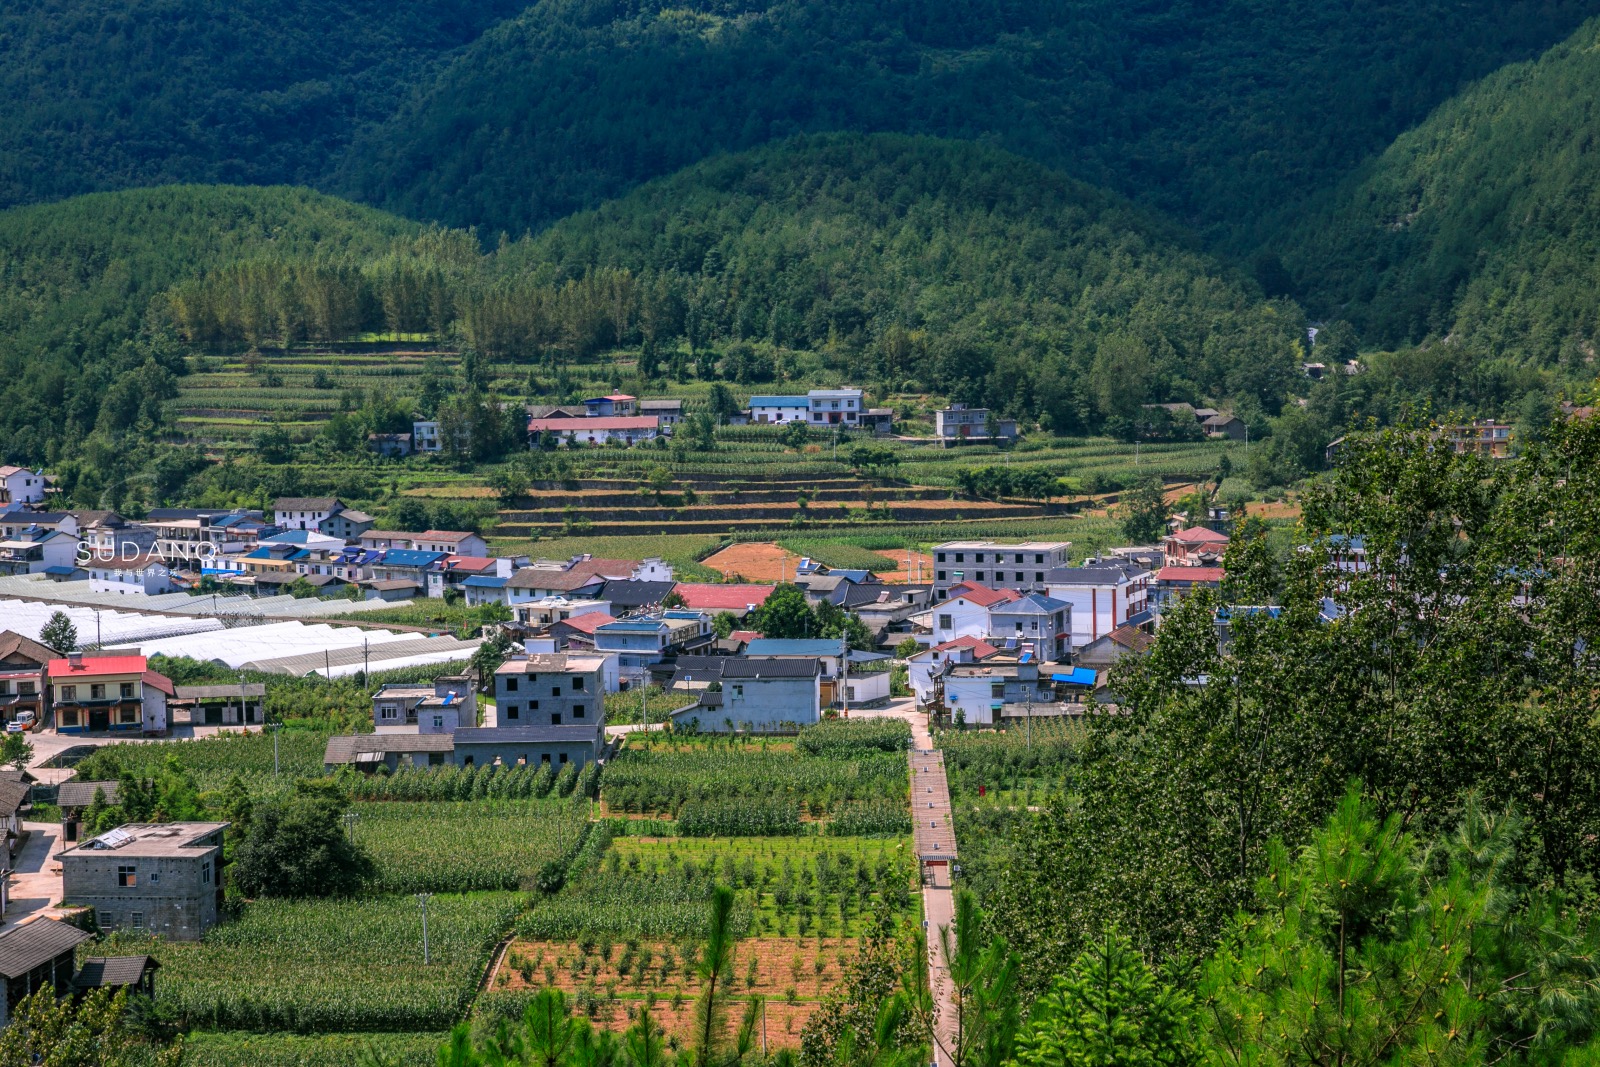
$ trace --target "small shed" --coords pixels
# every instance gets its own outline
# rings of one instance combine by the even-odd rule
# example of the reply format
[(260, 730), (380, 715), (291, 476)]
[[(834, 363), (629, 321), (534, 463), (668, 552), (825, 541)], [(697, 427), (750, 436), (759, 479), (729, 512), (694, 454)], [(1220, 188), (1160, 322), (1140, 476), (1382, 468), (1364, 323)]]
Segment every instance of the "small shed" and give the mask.
[(52, 987), (58, 996), (71, 992), (76, 946), (92, 937), (87, 931), (49, 918), (39, 918), (0, 933), (0, 982), (5, 994), (0, 1000), (0, 1026), (8, 1025), (16, 1006), (29, 995), (43, 988)]
[(188, 686), (175, 686), (175, 698), (171, 703), (175, 722), (186, 722), (192, 725), (233, 725), (260, 724), (264, 722), (265, 683), (228, 684)]
[(81, 995), (96, 989), (126, 990), (154, 998), (154, 972), (160, 967), (159, 962), (147, 955), (87, 958), (73, 980), (74, 989)]
[(79, 839), (80, 825), (83, 812), (92, 805), (97, 790), (102, 794), (107, 805), (117, 804), (119, 785), (118, 781), (68, 781), (60, 785), (57, 797), (57, 804), (61, 812), (64, 841), (74, 842)]

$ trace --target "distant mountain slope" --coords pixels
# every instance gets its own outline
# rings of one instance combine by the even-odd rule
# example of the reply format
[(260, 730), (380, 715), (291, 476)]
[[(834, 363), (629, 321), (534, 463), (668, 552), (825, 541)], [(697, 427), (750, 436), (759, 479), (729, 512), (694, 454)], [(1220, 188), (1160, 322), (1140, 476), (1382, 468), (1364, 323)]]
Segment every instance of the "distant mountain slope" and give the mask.
[(1371, 341), (1394, 344), (1449, 333), (1486, 354), (1554, 363), (1592, 363), (1600, 326), (1600, 81), (1600, 20), (1594, 20), (1538, 60), (1502, 69), (1443, 106), (1347, 183), (1279, 242), (1285, 260), (1317, 312), (1350, 318)]
[(262, 256), (301, 257), (342, 254), (376, 256), (394, 240), (420, 231), (416, 224), (302, 189), (179, 186), (90, 195), (58, 203), (0, 212), (0, 451), (11, 458), (43, 458), (48, 440), (79, 442), (99, 425), (109, 403), (125, 405), (108, 428), (121, 429), (152, 412), (143, 406), (160, 400), (160, 376), (183, 370), (181, 351), (144, 330), (150, 300), (174, 283), (225, 263)]
[(336, 179), (335, 190), (404, 214), (519, 234), (715, 154), (815, 130), (898, 131), (986, 141), (1128, 195), (1237, 245), (1248, 240), (1258, 218), (1333, 182), (1463, 85), (1509, 60), (1530, 58), (1600, 8), (1593, 0), (1388, 0), (1351, 7), (1312, 0), (1182, 0), (1160, 3), (1089, 0), (543, 0), (474, 43), (384, 126), (361, 138)]
[(313, 180), (360, 126), (389, 114), (436, 58), (471, 41), (495, 22), (522, 9), (523, 0), (140, 0), (6, 0), (0, 11), (0, 207), (93, 191), (177, 181), (270, 183)]
[(1265, 303), (1256, 287), (1190, 248), (1179, 232), (1125, 201), (1004, 152), (965, 143), (893, 135), (810, 137), (707, 161), (596, 210), (561, 222), (533, 241), (517, 243), (499, 255), (498, 270), (525, 275), (553, 264), (569, 279), (619, 267), (634, 273), (674, 331), (720, 347), (740, 340), (820, 353), (844, 378), (904, 385), (909, 381), (1023, 417), (1039, 416), (1062, 431), (1126, 426), (1144, 403), (1181, 395), (1227, 395), (1275, 412), (1298, 373), (1294, 341), (1301, 322), (1296, 308)]

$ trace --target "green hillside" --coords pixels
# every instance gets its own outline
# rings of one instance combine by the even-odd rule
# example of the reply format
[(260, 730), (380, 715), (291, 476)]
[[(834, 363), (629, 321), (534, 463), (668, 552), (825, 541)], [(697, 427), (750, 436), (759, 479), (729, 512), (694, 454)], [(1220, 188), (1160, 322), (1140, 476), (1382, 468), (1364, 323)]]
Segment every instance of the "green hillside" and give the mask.
[(0, 6), (0, 200), (0, 206), (59, 198), (89, 191), (186, 181), (259, 183), (312, 182), (358, 127), (387, 116), (432, 64), (524, 6), (524, 0), (155, 0), (121, 4), (106, 0), (11, 0)]
[(724, 358), (724, 372), (753, 383), (782, 377), (788, 349), (815, 353), (832, 378), (882, 382), (886, 391), (931, 389), (1072, 432), (1127, 424), (1147, 401), (1227, 395), (1275, 413), (1297, 373), (1298, 309), (1264, 303), (1252, 282), (1232, 276), (1146, 213), (1112, 196), (1008, 154), (963, 143), (885, 135), (864, 138), (840, 135), (799, 140), (700, 164), (507, 250), (498, 269), (518, 272), (551, 262), (569, 279), (622, 268), (638, 276), (649, 320), (662, 319), (663, 340), (699, 341), (740, 353), (748, 368)]
[(1399, 0), (1353, 7), (1309, 1), (1131, 4), (1118, 0), (842, 0), (711, 0), (673, 1), (544, 0), (485, 34), (384, 125), (360, 139), (339, 173), (337, 190), (406, 215), (520, 234), (723, 151), (749, 148), (798, 133), (847, 130), (921, 133), (993, 143), (1132, 197), (1238, 244), (1247, 241), (1257, 218), (1335, 181), (1470, 80), (1550, 46), (1596, 10), (1593, 1)]
[(1538, 60), (1500, 70), (1446, 104), (1382, 155), (1282, 239), (1283, 257), (1301, 284), (1314, 311), (1349, 318), (1371, 342), (1400, 344), (1449, 334), (1479, 354), (1581, 370), (1592, 361), (1600, 324), (1594, 293), (1600, 288), (1600, 84), (1600, 20), (1595, 20)]
[(160, 326), (166, 315), (150, 314), (152, 300), (176, 282), (226, 263), (265, 257), (296, 259), (347, 254), (374, 257), (396, 240), (421, 232), (415, 224), (302, 189), (181, 186), (117, 193), (93, 194), (57, 204), (0, 211), (0, 402), (0, 436), (7, 459), (41, 461), (53, 442), (79, 442), (98, 428), (111, 437), (159, 419), (160, 403), (174, 392), (172, 377), (186, 370), (182, 348)]

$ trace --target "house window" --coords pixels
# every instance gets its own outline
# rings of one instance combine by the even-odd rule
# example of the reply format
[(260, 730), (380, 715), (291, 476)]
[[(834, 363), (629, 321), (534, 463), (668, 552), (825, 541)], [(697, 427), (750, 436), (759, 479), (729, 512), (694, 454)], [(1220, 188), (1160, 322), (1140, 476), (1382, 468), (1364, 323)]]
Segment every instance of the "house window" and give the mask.
[(73, 728), (78, 726), (78, 714), (76, 710), (61, 710), (58, 715), (58, 719), (60, 727)]
[(581, 677), (574, 677), (572, 680), (572, 687), (573, 691), (585, 691), (585, 679)]
[(940, 629), (947, 630), (952, 628), (952, 616), (949, 614), (940, 614), (938, 617), (938, 624)]
[(945, 552), (937, 552), (935, 555), (935, 561), (941, 563), (945, 562)]
[(139, 711), (137, 708), (125, 707), (120, 710), (119, 720), (121, 724), (136, 724), (139, 720)]
[(938, 571), (936, 576), (938, 581), (946, 581), (946, 572), (942, 570)]
[(1020, 632), (1023, 628), (1023, 624), (1021, 620), (1018, 620), (1015, 624), (1015, 629)]
[(130, 864), (117, 866), (117, 879), (119, 887), (137, 887), (138, 883), (136, 866)]
[(96, 914), (97, 924), (104, 928), (114, 928), (117, 924), (117, 916), (113, 913), (106, 912), (96, 908)]
[(443, 715), (433, 715), (433, 727), (437, 730), (442, 730), (443, 726)]
[(211, 884), (212, 876), (212, 861), (207, 859), (202, 861), (201, 870), (201, 880), (202, 884), (207, 885)]
[(579, 704), (573, 706), (573, 719), (583, 719), (586, 715), (586, 705)]
[(385, 719), (394, 719), (398, 717), (398, 708), (394, 705), (384, 705), (381, 709), (381, 716)]
[(975, 578), (976, 581), (980, 582), (984, 581), (985, 577), (983, 572), (980, 571), (976, 573)]
[(0, 680), (0, 696), (9, 695), (10, 689), (10, 683), (6, 680)]
[(1037, 564), (1043, 564), (1044, 560), (1044, 556), (1041, 552), (1041, 554), (1035, 554), (1034, 562)]
[(506, 707), (506, 714), (508, 719), (517, 719), (519, 716), (519, 709), (518, 705), (513, 704)]
[(535, 700), (529, 702), (528, 707), (530, 711), (535, 711), (539, 710), (539, 701)]
[(558, 697), (562, 694), (559, 685), (551, 687), (551, 695), (554, 697)]
[(36, 689), (35, 683), (31, 681), (22, 681), (19, 685), (19, 695), (28, 696), (35, 695)]
[(556, 726), (561, 725), (561, 713), (557, 712), (551, 712), (551, 725)]
[(547, 764), (551, 763), (551, 757), (549, 753), (541, 754), (541, 764)]
[(1003, 699), (1005, 689), (1003, 683), (993, 683), (991, 686), (991, 698), (996, 700)]
[(559, 754), (559, 761), (561, 764), (565, 764), (568, 762), (568, 758), (567, 754), (563, 752)]
[(517, 691), (518, 687), (518, 679), (514, 676), (510, 676), (505, 679), (505, 690), (511, 692)]
[(735, 699), (742, 699), (744, 695), (743, 684), (734, 684), (730, 686), (731, 697)]
[(105, 684), (101, 683), (95, 683), (90, 685), (90, 698), (94, 700), (104, 699), (106, 694)]
[(1041, 572), (1036, 572), (1034, 582), (1044, 582), (1044, 574)]
[(954, 562), (959, 563), (964, 562), (964, 554), (959, 552), (955, 554)]

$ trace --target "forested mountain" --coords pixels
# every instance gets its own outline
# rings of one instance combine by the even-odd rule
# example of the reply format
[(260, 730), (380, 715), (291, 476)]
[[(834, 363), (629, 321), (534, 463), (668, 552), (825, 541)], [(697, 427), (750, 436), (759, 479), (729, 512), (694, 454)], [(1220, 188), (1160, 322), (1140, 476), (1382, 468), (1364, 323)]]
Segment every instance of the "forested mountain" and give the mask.
[(1446, 104), (1359, 173), (1282, 239), (1283, 256), (1316, 311), (1348, 317), (1369, 341), (1398, 344), (1444, 335), (1480, 354), (1578, 370), (1591, 363), (1600, 326), (1594, 294), (1600, 287), (1600, 151), (1600, 20), (1594, 20), (1538, 60), (1502, 69)]
[(1593, 1), (1393, 0), (1351, 8), (1308, 0), (1132, 3), (1121, 0), (693, 0), (544, 0), (488, 33), (348, 156), (335, 189), (403, 214), (518, 234), (724, 151), (813, 131), (903, 131), (990, 142), (1126, 194), (1242, 247), (1261, 217), (1335, 180), (1472, 79), (1553, 44), (1597, 8)]
[(393, 240), (421, 233), (418, 225), (301, 189), (181, 186), (84, 196), (60, 203), (0, 212), (0, 410), (0, 433), (8, 458), (41, 462), (54, 442), (78, 442), (97, 429), (112, 436), (159, 418), (160, 401), (172, 393), (171, 375), (183, 371), (183, 352), (149, 312), (151, 301), (171, 285), (226, 262), (255, 257), (375, 256)]
[(314, 183), (359, 126), (388, 116), (438, 58), (478, 37), (486, 27), (522, 9), (526, 0), (146, 0), (7, 0), (0, 13), (0, 206), (47, 200), (89, 191), (184, 181), (270, 183)]

